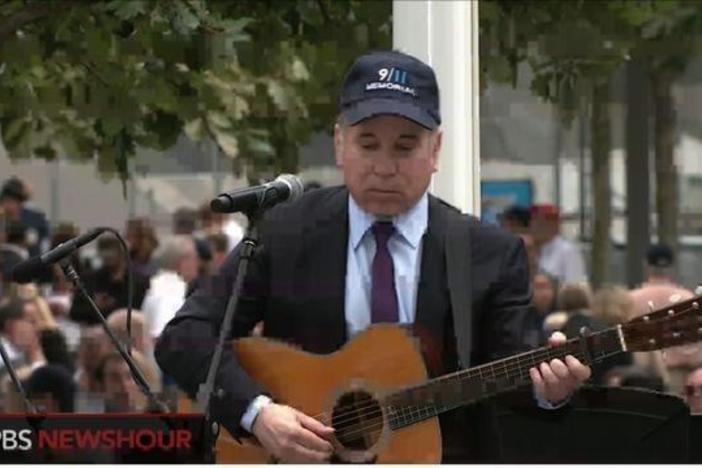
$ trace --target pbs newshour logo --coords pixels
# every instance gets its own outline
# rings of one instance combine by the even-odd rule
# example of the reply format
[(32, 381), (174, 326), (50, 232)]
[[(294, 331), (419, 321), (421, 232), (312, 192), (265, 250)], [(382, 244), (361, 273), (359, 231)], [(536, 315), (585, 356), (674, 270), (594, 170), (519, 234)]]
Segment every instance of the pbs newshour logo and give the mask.
[(3, 451), (28, 451), (32, 449), (33, 444), (32, 435), (32, 431), (28, 429), (20, 430), (4, 429), (0, 431), (0, 449)]

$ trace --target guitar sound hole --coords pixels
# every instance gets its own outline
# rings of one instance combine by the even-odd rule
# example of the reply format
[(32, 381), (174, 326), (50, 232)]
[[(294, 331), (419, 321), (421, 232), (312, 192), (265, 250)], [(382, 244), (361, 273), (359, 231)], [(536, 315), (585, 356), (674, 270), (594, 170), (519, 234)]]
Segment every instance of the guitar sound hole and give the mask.
[(333, 410), (332, 417), (332, 426), (335, 430), (335, 435), (340, 444), (347, 449), (357, 451), (370, 450), (378, 441), (383, 429), (383, 416), (380, 404), (369, 393), (361, 391), (354, 391), (342, 395), (338, 400)]

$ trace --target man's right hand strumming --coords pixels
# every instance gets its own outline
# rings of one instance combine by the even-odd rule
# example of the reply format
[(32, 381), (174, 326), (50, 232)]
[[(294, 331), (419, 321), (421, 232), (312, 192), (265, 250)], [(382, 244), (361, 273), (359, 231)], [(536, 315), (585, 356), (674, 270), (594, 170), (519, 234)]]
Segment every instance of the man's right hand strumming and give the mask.
[(252, 432), (264, 448), (272, 455), (282, 461), (290, 463), (323, 463), (328, 462), (333, 452), (333, 447), (329, 440), (335, 430), (323, 424), (319, 421), (296, 410), (287, 406), (271, 403), (260, 409), (252, 428)]

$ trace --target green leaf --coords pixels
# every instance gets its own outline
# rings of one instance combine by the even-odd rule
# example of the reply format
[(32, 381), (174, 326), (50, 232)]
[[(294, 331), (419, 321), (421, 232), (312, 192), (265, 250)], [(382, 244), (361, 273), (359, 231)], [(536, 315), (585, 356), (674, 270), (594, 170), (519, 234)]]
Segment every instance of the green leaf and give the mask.
[(215, 129), (211, 128), (211, 130), (214, 135), (216, 141), (221, 150), (230, 158), (237, 158), (239, 151), (237, 138), (232, 134), (219, 129)]

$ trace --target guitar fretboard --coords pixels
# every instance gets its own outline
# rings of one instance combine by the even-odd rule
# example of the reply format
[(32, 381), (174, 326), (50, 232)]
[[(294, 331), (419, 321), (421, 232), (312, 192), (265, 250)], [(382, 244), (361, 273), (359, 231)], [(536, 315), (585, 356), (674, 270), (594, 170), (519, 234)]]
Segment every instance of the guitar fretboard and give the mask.
[(618, 328), (614, 327), (591, 335), (583, 339), (576, 337), (557, 347), (544, 347), (443, 376), (429, 381), (421, 385), (404, 389), (387, 396), (384, 401), (390, 426), (394, 430), (402, 428), (438, 415), (442, 413), (525, 385), (531, 382), (529, 369), (554, 359), (563, 359), (569, 354), (589, 365), (623, 351)]

